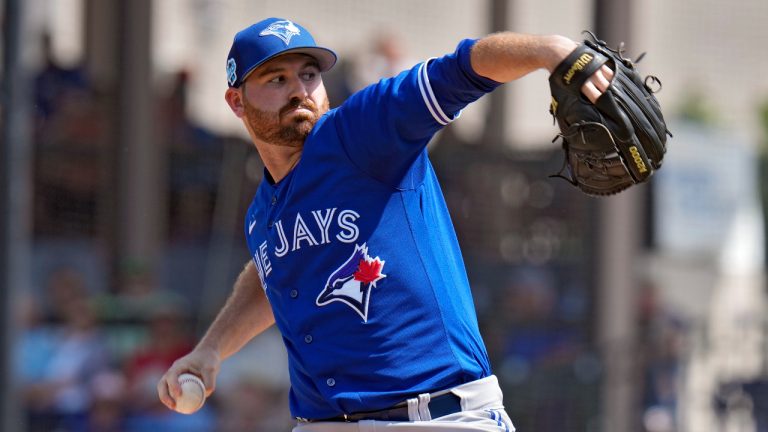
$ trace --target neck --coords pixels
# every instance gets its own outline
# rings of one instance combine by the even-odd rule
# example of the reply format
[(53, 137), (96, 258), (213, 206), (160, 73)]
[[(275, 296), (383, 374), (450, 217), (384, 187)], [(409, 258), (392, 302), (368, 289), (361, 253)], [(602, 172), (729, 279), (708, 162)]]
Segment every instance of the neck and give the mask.
[(256, 147), (265, 166), (275, 183), (277, 183), (287, 176), (300, 160), (303, 146), (297, 147), (277, 146), (257, 142)]

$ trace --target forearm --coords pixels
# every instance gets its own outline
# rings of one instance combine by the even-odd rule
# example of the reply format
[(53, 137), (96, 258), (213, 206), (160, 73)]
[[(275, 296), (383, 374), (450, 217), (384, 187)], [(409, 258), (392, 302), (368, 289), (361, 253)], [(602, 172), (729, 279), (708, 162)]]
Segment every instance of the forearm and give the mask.
[(489, 35), (479, 40), (473, 47), (471, 53), (471, 64), (476, 73), (499, 82), (507, 82), (515, 80), (529, 73), (539, 69), (545, 69), (550, 72), (577, 46), (575, 42), (565, 37), (556, 35), (544, 36), (503, 32)]
[(274, 324), (274, 317), (267, 298), (261, 286), (255, 266), (253, 262), (249, 262), (236, 280), (232, 293), (201, 341), (198, 346), (213, 349), (223, 360), (240, 350), (247, 342)]

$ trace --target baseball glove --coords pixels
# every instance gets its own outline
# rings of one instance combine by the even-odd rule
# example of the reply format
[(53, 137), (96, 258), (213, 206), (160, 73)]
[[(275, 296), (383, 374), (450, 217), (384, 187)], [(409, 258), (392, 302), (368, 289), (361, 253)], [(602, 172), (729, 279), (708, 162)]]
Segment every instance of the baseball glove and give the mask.
[[(647, 181), (654, 171), (660, 168), (666, 149), (667, 128), (658, 102), (653, 93), (661, 88), (660, 80), (653, 76), (641, 77), (636, 70), (633, 61), (623, 55), (623, 43), (615, 51), (588, 31), (591, 38), (586, 40), (558, 65), (549, 78), (552, 100), (550, 111), (559, 126), (560, 132), (553, 141), (562, 138), (562, 146), (565, 153), (564, 163), (560, 172), (551, 176), (565, 179), (588, 194), (602, 196), (615, 194), (635, 184)], [(580, 91), (585, 81), (605, 63), (615, 73), (608, 88), (593, 104)]]

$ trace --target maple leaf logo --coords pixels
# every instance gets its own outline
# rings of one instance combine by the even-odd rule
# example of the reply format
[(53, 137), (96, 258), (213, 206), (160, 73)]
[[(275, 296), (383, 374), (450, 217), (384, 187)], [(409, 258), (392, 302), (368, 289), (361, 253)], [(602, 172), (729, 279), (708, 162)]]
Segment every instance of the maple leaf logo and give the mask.
[(381, 270), (383, 266), (383, 262), (377, 257), (371, 260), (361, 259), (359, 263), (358, 269), (354, 274), (354, 279), (363, 283), (372, 283), (374, 287), (376, 286), (375, 282), (386, 276), (381, 274)]
[(316, 306), (324, 306), (334, 302), (341, 302), (348, 305), (354, 310), (367, 322), (371, 290), (376, 287), (377, 282), (387, 276), (381, 272), (386, 261), (382, 260), (377, 256), (372, 258), (368, 254), (368, 248), (365, 242), (362, 246), (356, 245), (352, 255), (337, 269), (329, 277), (324, 288), (320, 293), (316, 301)]

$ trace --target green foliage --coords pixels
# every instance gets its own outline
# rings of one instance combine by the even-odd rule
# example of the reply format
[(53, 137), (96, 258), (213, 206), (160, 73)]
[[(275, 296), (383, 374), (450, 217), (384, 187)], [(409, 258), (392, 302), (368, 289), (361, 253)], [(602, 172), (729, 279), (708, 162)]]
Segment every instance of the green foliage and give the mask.
[(702, 125), (713, 125), (717, 123), (717, 115), (714, 108), (708, 101), (704, 92), (696, 89), (689, 89), (682, 98), (678, 111), (680, 118), (685, 121)]

